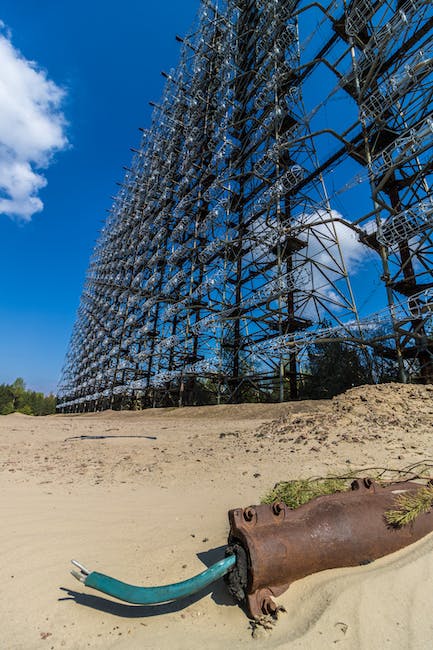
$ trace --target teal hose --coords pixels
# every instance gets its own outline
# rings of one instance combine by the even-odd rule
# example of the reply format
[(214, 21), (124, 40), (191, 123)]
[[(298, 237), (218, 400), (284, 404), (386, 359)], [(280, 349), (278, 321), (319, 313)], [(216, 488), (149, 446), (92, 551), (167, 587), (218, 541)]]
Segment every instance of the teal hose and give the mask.
[(87, 586), (129, 603), (140, 605), (151, 605), (173, 601), (189, 596), (198, 592), (222, 577), (231, 570), (236, 563), (236, 555), (230, 555), (192, 578), (176, 583), (163, 586), (149, 587), (140, 587), (131, 585), (97, 572), (90, 572), (77, 562), (73, 561), (74, 565), (80, 569), (81, 573), (73, 571), (73, 575)]

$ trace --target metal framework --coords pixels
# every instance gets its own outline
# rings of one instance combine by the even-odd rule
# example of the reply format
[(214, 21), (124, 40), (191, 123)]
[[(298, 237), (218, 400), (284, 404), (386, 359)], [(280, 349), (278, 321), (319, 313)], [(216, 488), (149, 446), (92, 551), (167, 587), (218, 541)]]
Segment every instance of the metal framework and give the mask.
[[(134, 156), (94, 250), (58, 392), (58, 409), (64, 412), (118, 408), (192, 404), (199, 400), (240, 402), (246, 395), (279, 400), (296, 397), (303, 356), (311, 343), (338, 339), (398, 363), (401, 379), (433, 380), (433, 344), (431, 319), (433, 308), (433, 195), (431, 190), (433, 127), (433, 6), (429, 0), (336, 0), (327, 5), (300, 0), (203, 0), (192, 33), (182, 40), (179, 67), (167, 73), (164, 94)], [(360, 313), (365, 287), (353, 276), (362, 264), (373, 276), (376, 257), (387, 308), (368, 317)]]

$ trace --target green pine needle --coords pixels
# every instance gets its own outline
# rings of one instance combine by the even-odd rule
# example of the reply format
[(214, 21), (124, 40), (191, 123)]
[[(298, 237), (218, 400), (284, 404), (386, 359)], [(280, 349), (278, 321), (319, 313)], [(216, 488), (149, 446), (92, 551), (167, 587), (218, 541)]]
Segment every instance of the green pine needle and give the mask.
[(329, 478), (306, 479), (294, 480), (277, 483), (271, 491), (263, 497), (262, 503), (271, 504), (276, 501), (282, 501), (290, 508), (295, 509), (317, 497), (334, 493), (348, 490), (353, 479), (349, 478), (327, 477)]
[(433, 485), (429, 485), (420, 488), (415, 494), (401, 494), (396, 499), (397, 508), (386, 512), (385, 519), (390, 526), (397, 527), (401, 527), (410, 524), (420, 515), (427, 512), (431, 509), (433, 502)]

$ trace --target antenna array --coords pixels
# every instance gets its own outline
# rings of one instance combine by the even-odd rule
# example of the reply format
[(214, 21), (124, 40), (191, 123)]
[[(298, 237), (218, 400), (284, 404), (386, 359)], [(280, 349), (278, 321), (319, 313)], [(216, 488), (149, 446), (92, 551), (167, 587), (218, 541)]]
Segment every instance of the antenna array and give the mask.
[[(247, 394), (283, 400), (297, 396), (304, 355), (312, 343), (340, 340), (398, 363), (401, 379), (432, 381), (433, 194), (431, 189), (433, 128), (433, 7), (427, 0), (333, 0), (329, 5), (293, 0), (226, 0), (215, 3), (202, 0), (196, 25), (182, 42), (179, 66), (166, 74), (165, 91), (127, 171), (92, 256), (58, 393), (59, 410), (64, 412), (194, 403), (204, 392), (211, 401), (241, 401)], [(386, 309), (368, 316), (359, 313), (360, 272), (378, 264)]]

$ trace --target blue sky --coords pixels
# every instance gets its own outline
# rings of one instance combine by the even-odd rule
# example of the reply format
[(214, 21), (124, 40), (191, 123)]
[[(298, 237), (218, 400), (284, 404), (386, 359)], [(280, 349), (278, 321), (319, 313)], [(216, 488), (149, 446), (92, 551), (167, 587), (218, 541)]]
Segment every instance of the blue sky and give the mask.
[[(199, 0), (168, 0), (158, 3), (129, 0), (120, 4), (111, 0), (67, 3), (25, 0), (3, 0), (0, 9), (0, 19), (4, 24), (0, 34), (26, 60), (36, 62), (34, 67), (65, 92), (62, 101), (52, 113), (62, 112), (67, 123), (62, 132), (70, 144), (54, 154), (48, 167), (41, 172), (48, 184), (37, 193), (44, 209), (30, 217), (0, 215), (0, 383), (13, 381), (17, 376), (22, 376), (30, 388), (46, 392), (55, 390), (70, 336), (91, 250), (117, 187), (115, 182), (123, 179), (123, 165), (129, 165), (131, 147), (139, 143), (138, 127), (148, 125), (151, 111), (148, 102), (159, 98), (164, 81), (159, 72), (176, 66), (179, 50), (174, 34), (185, 34), (193, 22)], [(56, 150), (56, 134), (47, 134), (47, 149)], [(24, 138), (23, 149), (32, 145), (30, 138)], [(17, 136), (27, 133), (17, 125)], [(0, 163), (2, 142), (0, 136)]]

